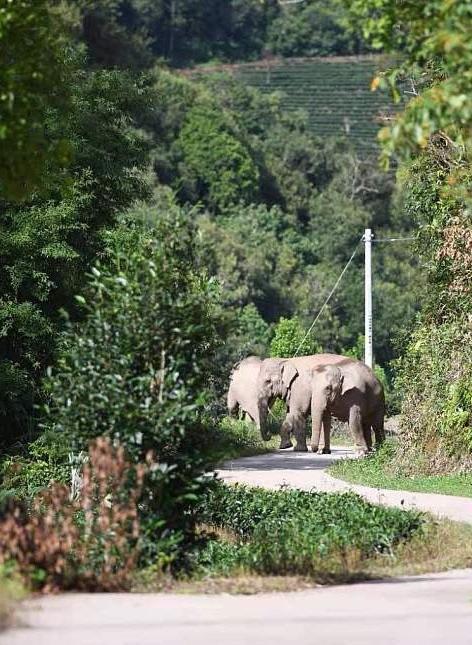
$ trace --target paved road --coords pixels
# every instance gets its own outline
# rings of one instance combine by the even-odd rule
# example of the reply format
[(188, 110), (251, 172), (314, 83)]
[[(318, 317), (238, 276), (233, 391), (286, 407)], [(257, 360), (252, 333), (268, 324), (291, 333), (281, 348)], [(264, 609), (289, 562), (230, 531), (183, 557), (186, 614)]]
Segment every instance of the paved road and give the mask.
[(298, 453), (288, 450), (235, 460), (225, 463), (218, 474), (228, 482), (236, 482), (276, 489), (282, 485), (286, 485), (304, 490), (339, 491), (354, 490), (370, 501), (387, 505), (422, 510), (457, 521), (472, 523), (472, 498), (371, 488), (346, 483), (330, 476), (324, 470), (336, 460), (352, 455), (352, 451), (348, 448), (334, 447), (332, 455), (314, 455), (310, 453)]
[(0, 639), (0, 645), (209, 645), (216, 643), (223, 645), (420, 645), (470, 645), (472, 641), (472, 570), (410, 578), (401, 578), (391, 582), (376, 582), (290, 593), (262, 594), (258, 596), (182, 596), (158, 594), (74, 594), (38, 599), (30, 602), (24, 619), (30, 627), (6, 632)]
[[(24, 626), (0, 635), (0, 645), (208, 645), (214, 643), (226, 645), (442, 645), (446, 642), (462, 645), (472, 645), (472, 569), (443, 573), (289, 593), (260, 594), (256, 596), (145, 594), (64, 594), (59, 596), (38, 598), (24, 603), (21, 616)], [(347, 450), (338, 448), (331, 457), (285, 452), (238, 460), (226, 464), (220, 473), (228, 481), (239, 481), (275, 488), (284, 483), (306, 489), (343, 490), (348, 486), (331, 478), (322, 471), (332, 460), (349, 454)], [(400, 493), (365, 489), (364, 494), (374, 501), (397, 504), (404, 498), (406, 504), (451, 515), (470, 512), (470, 506), (455, 503), (455, 498), (447, 497), (442, 507), (437, 499), (445, 496)]]

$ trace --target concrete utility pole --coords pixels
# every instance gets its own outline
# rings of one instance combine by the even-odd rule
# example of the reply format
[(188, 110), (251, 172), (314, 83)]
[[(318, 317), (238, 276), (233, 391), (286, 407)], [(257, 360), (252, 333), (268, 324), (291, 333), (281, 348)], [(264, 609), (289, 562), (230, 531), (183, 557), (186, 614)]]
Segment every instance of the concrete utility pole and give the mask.
[(364, 239), (365, 247), (365, 352), (364, 361), (371, 369), (373, 366), (373, 341), (372, 318), (372, 280), (371, 257), (371, 246), (373, 237), (371, 229), (365, 229)]

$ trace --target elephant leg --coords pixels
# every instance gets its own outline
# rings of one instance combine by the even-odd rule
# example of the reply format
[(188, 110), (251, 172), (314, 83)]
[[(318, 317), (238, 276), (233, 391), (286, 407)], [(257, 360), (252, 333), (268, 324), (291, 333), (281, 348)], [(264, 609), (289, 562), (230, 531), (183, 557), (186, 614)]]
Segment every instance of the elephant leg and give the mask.
[(368, 447), (364, 437), (361, 414), (360, 409), (358, 405), (354, 405), (350, 407), (349, 416), (349, 428), (355, 443), (356, 453), (364, 455), (368, 453)]
[(293, 415), (292, 420), (292, 426), (294, 435), (296, 442), (294, 449), (294, 451), (301, 452), (307, 452), (308, 450), (306, 438), (306, 418), (302, 415)]
[(281, 427), (280, 434), (280, 442), (279, 449), (286, 449), (292, 447), (291, 434), (291, 427), (285, 420)]
[(230, 416), (234, 416), (238, 414), (239, 410), (239, 405), (237, 399), (233, 397), (232, 393), (228, 393), (227, 398), (227, 406), (228, 412)]
[(318, 454), (331, 454), (330, 443), (331, 421), (331, 413), (326, 411), (323, 415), (322, 422), (323, 427), (324, 445), (322, 449), (318, 451)]
[(368, 421), (363, 420), (362, 423), (363, 433), (366, 444), (369, 451), (372, 451), (372, 432), (370, 420)]

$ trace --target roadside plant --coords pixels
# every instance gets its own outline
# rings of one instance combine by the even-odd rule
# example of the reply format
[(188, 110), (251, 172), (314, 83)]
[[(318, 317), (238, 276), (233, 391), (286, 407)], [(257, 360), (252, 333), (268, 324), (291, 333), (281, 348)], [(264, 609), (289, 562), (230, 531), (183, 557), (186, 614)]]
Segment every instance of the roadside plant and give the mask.
[(207, 497), (202, 510), (202, 520), (210, 528), (223, 538), (209, 543), (207, 550), (202, 553), (199, 561), (200, 567), (224, 576), (237, 569), (265, 574), (284, 575), (296, 574), (307, 575), (326, 581), (340, 577), (346, 579), (360, 569), (362, 561), (379, 554), (393, 556), (396, 547), (422, 529), (424, 518), (416, 512), (388, 508), (372, 504), (353, 493), (334, 494), (285, 489), (274, 491), (242, 486), (229, 486), (218, 481)]
[(274, 328), (274, 334), (270, 346), (270, 355), (274, 357), (293, 357), (297, 352), (297, 355), (308, 355), (320, 352), (320, 348), (311, 335), (306, 336), (306, 331), (297, 317), (287, 318), (282, 317)]
[(129, 220), (106, 236), (107, 257), (93, 268), (86, 294), (77, 299), (84, 312), (84, 320), (78, 325), (70, 324), (63, 338), (61, 355), (45, 384), (49, 397), (43, 424), (48, 436), (65, 443), (74, 455), (86, 450), (90, 441), (102, 435), (120, 443), (133, 463), (140, 463), (151, 449), (158, 463), (147, 479), (146, 495), (142, 502), (143, 531), (148, 537), (145, 557), (152, 559), (165, 549), (175, 555), (185, 555), (184, 543), (193, 540), (194, 517), (192, 510), (206, 485), (204, 475), (206, 465), (199, 447), (200, 435), (205, 432), (203, 414), (209, 395), (214, 354), (219, 343), (217, 285), (198, 270), (195, 258), (195, 237), (190, 218), (177, 207), (164, 212), (147, 212), (148, 221), (155, 217), (155, 226)]
[(152, 461), (149, 455), (147, 461), (134, 465), (128, 461), (122, 446), (113, 446), (109, 439), (100, 437), (90, 445), (87, 462), (83, 467), (80, 493), (72, 498), (70, 487), (56, 482), (35, 497), (29, 510), (19, 503), (11, 504), (0, 520), (0, 566), (9, 566), (20, 575), (28, 586), (47, 592), (67, 589), (98, 590), (107, 591), (125, 589), (129, 586), (139, 555), (140, 526), (138, 505), (142, 492), (145, 475), (150, 472)]

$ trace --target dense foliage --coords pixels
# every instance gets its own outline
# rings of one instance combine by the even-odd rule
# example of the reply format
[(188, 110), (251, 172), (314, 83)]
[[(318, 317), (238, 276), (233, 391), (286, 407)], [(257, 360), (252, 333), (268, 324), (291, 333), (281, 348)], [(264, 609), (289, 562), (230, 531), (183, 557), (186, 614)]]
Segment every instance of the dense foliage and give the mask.
[(0, 198), (6, 196), (11, 199), (20, 199), (41, 185), (46, 164), (53, 159), (60, 164), (66, 161), (69, 153), (67, 139), (45, 137), (44, 123), (48, 110), (66, 106), (68, 98), (67, 83), (68, 70), (63, 49), (66, 44), (60, 33), (58, 16), (54, 15), (47, 0), (39, 0), (34, 3), (24, 0), (9, 3), (3, 0), (0, 7)]
[(144, 480), (153, 464), (151, 458), (138, 465), (128, 462), (123, 448), (102, 437), (91, 444), (87, 462), (82, 468), (80, 494), (57, 482), (38, 493), (28, 510), (21, 502), (12, 503), (0, 519), (0, 562), (3, 572), (10, 571), (21, 578), (27, 588), (48, 592), (71, 589), (112, 591), (129, 588), (133, 572), (137, 563), (141, 544), (138, 505), (143, 492)]
[(403, 359), (401, 381), (406, 392), (403, 414), (403, 424), (406, 447), (398, 453), (398, 467), (424, 471), (441, 472), (451, 468), (467, 469), (472, 458), (472, 374), (470, 370), (472, 349), (472, 272), (471, 186), (472, 116), (470, 97), (472, 50), (469, 34), (472, 27), (472, 8), (468, 0), (435, 0), (426, 4), (398, 3), (388, 0), (358, 0), (350, 4), (355, 16), (363, 22), (365, 33), (376, 46), (406, 52), (402, 66), (375, 80), (373, 85), (394, 84), (397, 79), (406, 76), (416, 95), (390, 127), (384, 129), (380, 136), (384, 144), (384, 161), (394, 151), (404, 160), (399, 177), (404, 191), (406, 212), (419, 227), (418, 249), (427, 269), (428, 289), (424, 292), (422, 313)]
[(337, 0), (326, 2), (311, 0), (285, 5), (277, 0), (207, 0), (203, 3), (196, 0), (96, 0), (87, 3), (82, 0), (83, 10), (82, 26), (84, 37), (93, 60), (102, 65), (145, 65), (149, 56), (164, 58), (173, 66), (182, 66), (215, 60), (228, 61), (257, 59), (264, 55), (299, 56), (354, 54), (366, 49), (362, 41), (345, 23), (345, 13)]
[[(141, 463), (150, 449), (156, 455), (140, 500), (142, 558), (153, 563), (178, 559), (195, 536), (197, 508), (207, 486), (202, 474), (215, 457), (219, 431), (210, 431), (232, 361), (250, 353), (293, 355), (343, 267), (357, 248), (352, 265), (301, 351), (360, 352), (363, 277), (360, 238), (367, 224), (374, 228), (378, 238), (407, 235), (420, 225), (418, 246), (428, 273), (422, 313), (397, 381), (407, 392), (404, 407), (405, 448), (423, 468), (438, 469), (451, 462), (464, 469), (471, 461), (471, 264), (470, 198), (471, 114), (468, 96), (472, 50), (466, 33), (472, 16), (468, 2), (396, 3), (391, 0), (357, 0), (337, 15), (338, 3), (307, 2), (284, 6), (274, 0), (220, 1), (81, 0), (77, 2), (8, 3), (0, 9), (0, 80), (6, 89), (0, 97), (0, 443), (11, 451), (0, 467), (5, 496), (31, 499), (52, 480), (74, 481), (90, 441), (104, 436), (121, 444), (130, 463)], [(248, 88), (227, 76), (176, 74), (156, 65), (158, 56), (179, 67), (212, 59), (235, 60), (270, 54), (350, 53), (363, 47), (347, 17), (359, 18), (372, 45), (406, 53), (402, 68), (374, 79), (372, 88), (391, 84), (405, 72), (416, 96), (382, 136), (386, 158), (395, 150), (404, 161), (399, 174), (402, 190), (393, 198), (393, 173), (380, 174), (373, 159), (359, 158), (346, 141), (312, 136), (304, 113), (284, 113), (280, 96)], [(421, 525), (418, 515), (373, 507), (353, 496), (329, 497), (286, 491), (279, 494), (217, 488), (207, 499), (206, 522), (240, 535), (235, 544), (209, 543), (236, 564), (264, 572), (318, 570), (323, 564), (344, 567), (347, 560), (391, 549)], [(418, 304), (411, 286), (419, 278), (408, 246), (377, 245), (374, 252), (376, 360), (385, 366), (400, 352), (394, 337), (412, 321)], [(227, 431), (225, 450), (247, 445), (246, 429), (237, 425)]]
[(214, 488), (206, 499), (202, 511), (204, 520), (209, 526), (231, 532), (235, 536), (232, 542), (211, 542), (199, 565), (226, 575), (237, 569), (273, 574), (297, 574), (328, 578), (344, 571), (346, 576), (355, 571), (356, 564), (364, 558), (380, 553), (392, 554), (398, 543), (409, 538), (422, 527), (423, 519), (419, 513), (373, 505), (354, 494), (311, 493), (298, 490), (273, 491), (220, 484)]
[(29, 433), (29, 419), (33, 403), (38, 399), (37, 386), (45, 368), (53, 358), (55, 349), (55, 335), (59, 325), (58, 312), (62, 306), (74, 310), (74, 295), (83, 287), (84, 273), (91, 260), (102, 247), (101, 234), (134, 200), (146, 196), (147, 189), (143, 171), (148, 162), (149, 146), (146, 135), (137, 129), (137, 115), (145, 116), (150, 108), (149, 83), (144, 79), (137, 79), (123, 72), (99, 70), (93, 72), (77, 69), (69, 85), (70, 99), (67, 119), (60, 113), (53, 115), (47, 125), (47, 133), (69, 140), (73, 156), (66, 170), (50, 169), (41, 179), (47, 190), (33, 196), (25, 203), (15, 205), (3, 202), (0, 211), (0, 323), (2, 332), (0, 338), (0, 416), (2, 427), (1, 443)]
[[(310, 134), (303, 114), (286, 116), (276, 95), (265, 96), (224, 76), (204, 76), (197, 83), (161, 71), (157, 80), (157, 92), (160, 98), (154, 166), (158, 180), (172, 186), (181, 203), (200, 201), (201, 209), (196, 215), (210, 273), (217, 275), (223, 287), (223, 304), (236, 320), (234, 347), (236, 356), (252, 351), (267, 353), (268, 342), (267, 325), (283, 317), (298, 316), (301, 327), (307, 328), (358, 242), (367, 222), (376, 227), (379, 236), (408, 231), (408, 219), (401, 215), (401, 206), (391, 200), (392, 176), (381, 176), (370, 159), (360, 160), (346, 143), (316, 138)], [(404, 288), (412, 279), (414, 263), (409, 248), (378, 245), (375, 255), (376, 291), (376, 347), (378, 360), (385, 364), (395, 355), (393, 340), (396, 333), (415, 312), (415, 301), (412, 293)], [(320, 346), (337, 352), (354, 345), (362, 327), (362, 289), (361, 256), (359, 252), (348, 275), (315, 328), (310, 347)], [(249, 321), (253, 335), (253, 345), (244, 338)]]
[(205, 430), (201, 419), (219, 336), (217, 330), (216, 291), (213, 282), (195, 268), (194, 232), (187, 218), (177, 209), (171, 209), (160, 215), (154, 227), (145, 228), (139, 223), (124, 224), (106, 237), (105, 261), (94, 266), (87, 291), (79, 299), (86, 313), (85, 319), (64, 335), (57, 366), (51, 370), (45, 385), (50, 402), (44, 422), (46, 434), (40, 441), (64, 445), (64, 450), (77, 455), (86, 450), (90, 440), (104, 436), (120, 443), (130, 459), (139, 462), (151, 451), (158, 463), (148, 477), (149, 494), (142, 502), (144, 530), (149, 530), (152, 541), (149, 548), (159, 552), (160, 536), (174, 529), (173, 542), (191, 533), (193, 517), (189, 510), (204, 483), (198, 479), (206, 465), (194, 445)]

